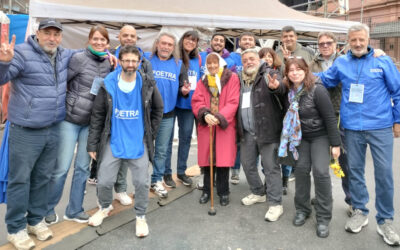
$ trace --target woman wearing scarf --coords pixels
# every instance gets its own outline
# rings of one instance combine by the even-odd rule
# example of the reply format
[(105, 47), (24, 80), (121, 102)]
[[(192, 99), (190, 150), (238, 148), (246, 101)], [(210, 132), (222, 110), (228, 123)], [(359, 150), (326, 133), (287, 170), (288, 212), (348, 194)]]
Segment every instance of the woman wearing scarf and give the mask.
[(84, 211), (82, 206), (86, 184), (89, 173), (89, 169), (90, 157), (86, 149), (88, 134), (89, 121), (94, 100), (103, 78), (110, 72), (112, 68), (108, 59), (107, 47), (109, 46), (109, 38), (107, 30), (102, 26), (94, 26), (90, 31), (87, 49), (74, 55), (71, 59), (68, 70), (68, 81), (66, 97), (66, 117), (64, 121), (60, 123), (60, 135), (58, 149), (57, 166), (52, 175), (49, 188), (50, 192), (48, 203), (48, 211), (44, 221), (48, 224), (52, 224), (58, 222), (58, 217), (54, 210), (62, 195), (65, 182), (74, 154), (76, 144), (78, 143), (71, 186), (69, 202), (65, 212), (64, 219), (75, 221), (81, 223), (86, 223), (89, 217)]
[(287, 59), (285, 66), (285, 77), (284, 82), (287, 86), (289, 90), (288, 96), (290, 105), (283, 122), (283, 128), (281, 136), (281, 141), (278, 156), (283, 157), (289, 151), (297, 161), (295, 175), (296, 179), (295, 188), (295, 203), (296, 213), (293, 222), (294, 226), (302, 226), (310, 215), (312, 210), (310, 200), (311, 178), (310, 173), (312, 169), (315, 189), (316, 201), (315, 205), (317, 226), (316, 230), (317, 236), (323, 238), (328, 237), (329, 233), (329, 225), (332, 215), (332, 190), (329, 170), (330, 156), (337, 159), (340, 154), (340, 146), (341, 142), (334, 110), (327, 91), (321, 84), (316, 84), (316, 80), (304, 59), (300, 57)]
[(236, 158), (236, 114), (239, 102), (239, 80), (236, 74), (227, 69), (225, 61), (216, 53), (210, 53), (206, 59), (206, 65), (207, 69), (204, 76), (198, 83), (192, 98), (192, 110), (198, 122), (197, 126), (198, 132), (198, 162), (199, 166), (204, 168), (204, 183), (203, 192), (199, 202), (202, 204), (207, 203), (210, 197), (210, 131), (210, 126), (213, 126), (214, 155), (213, 159), (215, 168), (216, 177), (217, 193), (220, 198), (220, 203), (223, 207), (229, 204), (229, 168), (233, 166)]

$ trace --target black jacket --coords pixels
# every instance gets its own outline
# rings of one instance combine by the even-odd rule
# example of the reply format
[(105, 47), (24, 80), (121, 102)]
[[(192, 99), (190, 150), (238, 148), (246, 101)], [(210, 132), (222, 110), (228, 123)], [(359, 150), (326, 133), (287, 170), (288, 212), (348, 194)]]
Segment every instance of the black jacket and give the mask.
[(88, 125), (94, 100), (96, 96), (90, 93), (91, 88), (95, 77), (105, 78), (112, 70), (109, 60), (92, 54), (87, 48), (86, 50), (76, 54), (71, 59), (68, 69), (68, 80), (66, 98), (66, 116), (65, 120), (78, 125)]
[[(97, 160), (100, 161), (102, 152), (111, 134), (111, 119), (113, 107), (112, 106), (112, 97), (106, 90), (104, 84), (100, 89), (94, 103), (89, 130), (89, 134), (88, 138), (87, 147), (87, 152), (97, 152)], [(150, 79), (148, 74), (143, 74), (140, 70), (136, 73), (140, 73), (143, 81), (142, 86), (142, 105), (144, 109), (145, 140), (148, 151), (149, 159), (152, 163), (154, 156), (154, 142), (163, 114), (163, 102), (154, 80)]]
[(340, 135), (337, 126), (337, 122), (332, 104), (330, 100), (328, 92), (322, 84), (317, 83), (311, 90), (303, 92), (300, 97), (299, 104), (299, 114), (301, 125), (302, 135), (304, 139), (309, 139), (314, 138), (319, 136), (328, 135), (331, 146), (340, 146), (341, 142)]
[[(272, 69), (264, 63), (260, 65), (251, 93), (255, 134), (257, 142), (262, 143), (279, 143), (285, 109), (287, 101), (286, 88), (282, 83), (280, 85), (275, 91), (268, 88), (267, 81), (267, 74), (271, 75), (275, 74), (279, 75), (277, 79), (281, 82), (281, 77), (278, 71)], [(243, 96), (242, 91), (243, 82), (240, 76), (241, 88), (240, 99), (238, 111), (238, 137), (242, 140), (244, 134), (241, 113), (242, 100)]]

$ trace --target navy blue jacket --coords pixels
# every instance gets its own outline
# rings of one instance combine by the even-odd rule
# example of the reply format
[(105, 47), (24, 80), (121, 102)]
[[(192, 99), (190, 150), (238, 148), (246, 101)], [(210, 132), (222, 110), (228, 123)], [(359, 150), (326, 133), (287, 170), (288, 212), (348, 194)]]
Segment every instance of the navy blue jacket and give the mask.
[(27, 42), (15, 46), (14, 57), (10, 62), (0, 62), (0, 85), (12, 80), (11, 91), (8, 107), (8, 120), (12, 123), (22, 126), (32, 128), (41, 128), (49, 126), (61, 121), (65, 119), (65, 104), (66, 88), (68, 65), (71, 57), (74, 52), (71, 50), (59, 47), (57, 50), (56, 63), (56, 73), (52, 65), (49, 57), (41, 48), (35, 39), (35, 36), (29, 36)]

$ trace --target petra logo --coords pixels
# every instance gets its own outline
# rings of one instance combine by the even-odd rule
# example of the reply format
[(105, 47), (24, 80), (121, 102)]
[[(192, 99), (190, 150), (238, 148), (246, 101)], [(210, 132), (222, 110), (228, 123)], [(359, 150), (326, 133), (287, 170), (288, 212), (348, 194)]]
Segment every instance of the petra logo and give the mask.
[(380, 68), (373, 68), (369, 70), (371, 71), (369, 72), (374, 73), (380, 73), (384, 71)]
[(114, 114), (115, 112), (115, 117), (118, 119), (138, 119), (140, 114), (139, 111), (140, 110), (120, 110), (116, 108), (115, 109)]

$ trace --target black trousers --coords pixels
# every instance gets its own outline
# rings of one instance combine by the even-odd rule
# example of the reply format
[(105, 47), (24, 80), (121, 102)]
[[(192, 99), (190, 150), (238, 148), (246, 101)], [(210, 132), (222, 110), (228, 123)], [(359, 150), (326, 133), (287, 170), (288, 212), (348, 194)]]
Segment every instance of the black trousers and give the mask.
[[(214, 165), (213, 172), (214, 176), (216, 175), (217, 194), (220, 196), (225, 195), (229, 195), (229, 175), (230, 167), (215, 167)], [(204, 192), (210, 195), (210, 167), (202, 167), (203, 170), (204, 168), (204, 183), (203, 192)]]

